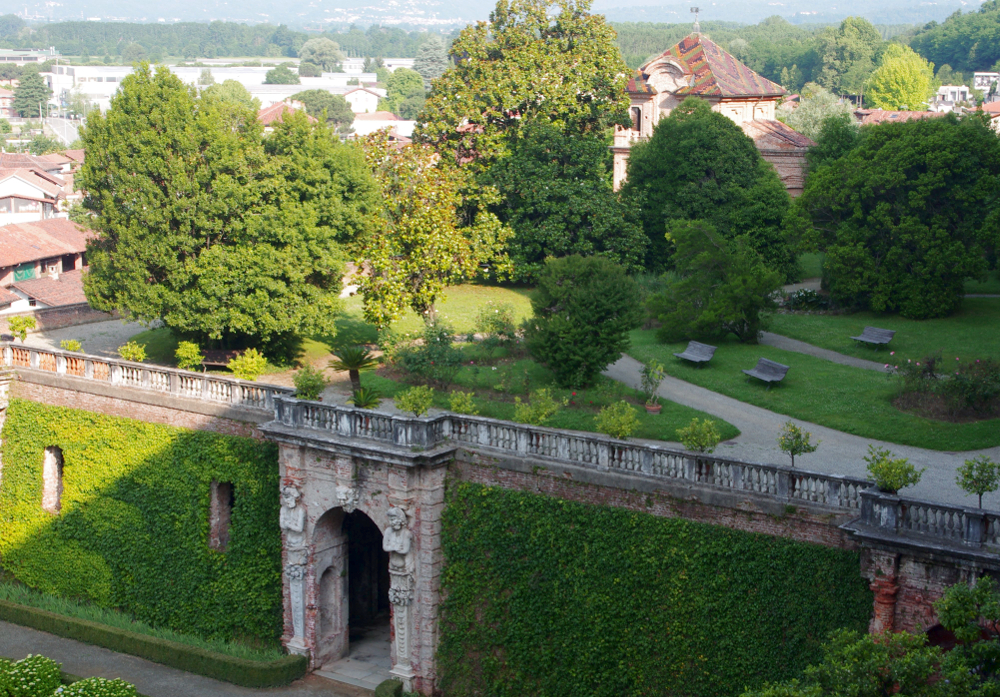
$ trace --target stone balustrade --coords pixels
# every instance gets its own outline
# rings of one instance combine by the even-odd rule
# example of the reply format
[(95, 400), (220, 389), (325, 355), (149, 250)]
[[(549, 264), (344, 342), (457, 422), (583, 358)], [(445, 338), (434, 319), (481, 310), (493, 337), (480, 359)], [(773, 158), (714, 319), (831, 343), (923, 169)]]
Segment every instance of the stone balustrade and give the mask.
[(903, 497), (872, 488), (861, 492), (861, 517), (856, 524), (868, 532), (892, 537), (897, 536), (914, 540), (926, 541), (951, 547), (959, 546), (987, 551), (1000, 550), (1000, 512), (937, 503)]
[(0, 368), (26, 369), (46, 372), (150, 392), (270, 413), (274, 408), (275, 396), (295, 394), (293, 389), (220, 376), (54, 349), (26, 346), (10, 342), (0, 343)]

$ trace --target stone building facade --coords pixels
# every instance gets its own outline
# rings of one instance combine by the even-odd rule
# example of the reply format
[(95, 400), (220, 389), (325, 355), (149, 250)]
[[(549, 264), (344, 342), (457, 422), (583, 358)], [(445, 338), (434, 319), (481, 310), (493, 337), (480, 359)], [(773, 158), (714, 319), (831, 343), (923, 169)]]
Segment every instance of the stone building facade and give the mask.
[(806, 169), (805, 154), (813, 141), (775, 119), (775, 108), (785, 89), (756, 73), (697, 31), (640, 67), (628, 82), (627, 89), (630, 100), (631, 128), (617, 127), (612, 148), (614, 184), (616, 190), (625, 182), (629, 151), (632, 144), (650, 137), (658, 120), (666, 116), (687, 97), (696, 96), (710, 102), (714, 110), (732, 119), (755, 143), (765, 160), (774, 166), (789, 193), (795, 197), (802, 193)]

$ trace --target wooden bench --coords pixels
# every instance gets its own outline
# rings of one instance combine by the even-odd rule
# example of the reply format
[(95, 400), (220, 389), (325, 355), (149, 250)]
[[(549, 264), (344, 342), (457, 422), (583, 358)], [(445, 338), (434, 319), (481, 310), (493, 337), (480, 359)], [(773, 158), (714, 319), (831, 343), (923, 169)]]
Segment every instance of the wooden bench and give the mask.
[(876, 349), (882, 345), (886, 345), (890, 342), (896, 331), (867, 326), (863, 331), (861, 335), (849, 337), (856, 341), (875, 345)]
[(201, 365), (205, 368), (211, 367), (228, 368), (229, 362), (243, 353), (241, 350), (202, 350), (203, 358)]
[(709, 362), (713, 357), (717, 347), (705, 344), (695, 341), (690, 341), (686, 349), (681, 353), (673, 353), (674, 356), (700, 365)]
[(789, 366), (778, 363), (765, 358), (760, 358), (756, 366), (750, 370), (741, 370), (748, 378), (753, 377), (768, 383), (768, 390), (775, 383), (781, 382), (789, 370)]

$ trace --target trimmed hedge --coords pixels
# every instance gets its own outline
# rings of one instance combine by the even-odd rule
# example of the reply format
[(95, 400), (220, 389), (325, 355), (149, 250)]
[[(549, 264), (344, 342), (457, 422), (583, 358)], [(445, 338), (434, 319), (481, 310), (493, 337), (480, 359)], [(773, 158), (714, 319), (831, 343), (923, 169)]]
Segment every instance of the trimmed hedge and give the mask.
[(444, 567), (438, 668), (443, 692), (451, 697), (471, 695), (522, 697), (656, 695), (715, 697), (740, 694), (743, 688), (792, 677), (821, 658), (821, 644), (832, 629), (844, 627), (864, 632), (871, 612), (872, 594), (860, 575), (856, 553), (698, 523), (608, 507), (581, 504), (540, 495), (450, 481), (443, 520)]
[[(100, 606), (118, 608), (149, 624), (199, 636), (229, 640), (250, 638), (277, 643), (282, 625), (277, 447), (251, 439), (190, 430), (12, 399), (3, 433), (3, 477), (0, 483), (0, 559), (3, 569), (28, 586), (56, 596), (85, 599)], [(211, 481), (232, 482), (234, 497), (228, 551), (217, 551), (208, 546)], [(48, 446), (59, 446), (64, 460), (61, 514), (53, 515), (41, 509), (43, 452)]]
[(134, 633), (98, 624), (0, 600), (0, 620), (36, 629), (145, 659), (182, 670), (243, 686), (256, 688), (286, 685), (306, 674), (308, 664), (306, 656), (290, 655), (271, 662), (250, 661), (178, 643)]

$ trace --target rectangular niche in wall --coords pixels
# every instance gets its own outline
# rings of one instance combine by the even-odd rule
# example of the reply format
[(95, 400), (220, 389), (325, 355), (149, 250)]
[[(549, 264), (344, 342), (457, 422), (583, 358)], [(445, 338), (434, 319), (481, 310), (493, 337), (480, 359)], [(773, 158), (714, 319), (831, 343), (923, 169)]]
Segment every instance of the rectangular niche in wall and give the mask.
[(226, 552), (229, 542), (232, 511), (234, 506), (234, 488), (232, 482), (221, 482), (213, 480), (211, 484), (209, 545), (213, 549)]
[(57, 516), (61, 511), (61, 501), (63, 490), (63, 452), (58, 446), (45, 447), (43, 459), (43, 478), (42, 509)]

